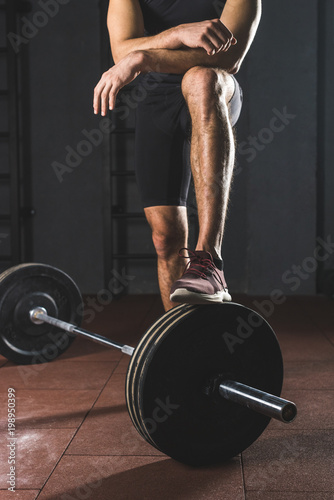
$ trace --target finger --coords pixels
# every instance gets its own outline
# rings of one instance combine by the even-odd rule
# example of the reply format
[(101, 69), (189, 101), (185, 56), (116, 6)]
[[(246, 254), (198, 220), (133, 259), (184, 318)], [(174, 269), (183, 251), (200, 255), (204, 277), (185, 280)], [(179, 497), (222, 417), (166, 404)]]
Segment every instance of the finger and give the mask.
[(217, 53), (221, 50), (222, 46), (225, 46), (226, 42), (227, 42), (226, 37), (222, 37), (218, 34), (216, 30), (209, 28), (211, 29), (207, 29), (205, 34), (203, 34), (202, 39), (202, 47), (207, 51), (208, 55), (213, 55)]
[(226, 37), (222, 38), (213, 30), (209, 30), (208, 34), (207, 35), (208, 40), (211, 44), (216, 53), (220, 50), (223, 45), (224, 47), (227, 42)]
[(218, 49), (210, 42), (208, 41), (206, 45), (207, 46), (206, 51), (208, 55), (212, 56), (218, 53)]
[(109, 105), (109, 94), (111, 89), (111, 85), (109, 85), (104, 88), (101, 94), (101, 115), (104, 116), (108, 113), (107, 112)]
[(100, 104), (101, 88), (100, 81), (95, 88), (94, 91), (93, 104), (94, 114), (98, 114), (100, 109)]
[[(221, 34), (222, 40), (223, 38), (223, 44), (225, 41), (225, 46), (222, 50), (226, 51), (232, 46), (230, 45), (235, 45), (237, 42), (237, 40), (229, 29), (219, 20), (217, 28), (218, 28)], [(228, 42), (227, 46), (226, 42)]]
[(219, 25), (219, 27), (223, 34), (224, 33), (227, 38), (232, 39), (233, 37), (233, 35), (231, 31), (219, 20), (218, 27)]
[(116, 100), (117, 94), (116, 89), (112, 88), (109, 93), (109, 110), (113, 110), (114, 109), (116, 104)]
[(227, 52), (231, 46), (231, 40), (228, 40), (222, 48), (222, 51)]
[(232, 39), (233, 35), (231, 31), (218, 19), (219, 20), (213, 20), (210, 25), (210, 28), (215, 31), (218, 37), (222, 40)]
[(213, 45), (216, 51), (218, 51), (221, 47), (221, 46), (225, 44), (227, 40), (227, 38), (225, 35), (216, 25), (212, 24), (212, 27), (208, 28), (207, 29), (205, 34), (206, 38), (210, 40), (210, 41)]
[(112, 110), (115, 108), (116, 104), (116, 99), (119, 91), (123, 88), (124, 84), (120, 79), (116, 77), (113, 81), (112, 87), (109, 92), (109, 109)]
[(216, 52), (216, 48), (213, 44), (208, 38), (205, 34), (202, 34), (199, 41), (197, 46), (198, 48), (202, 48), (206, 51), (208, 55), (212, 55)]

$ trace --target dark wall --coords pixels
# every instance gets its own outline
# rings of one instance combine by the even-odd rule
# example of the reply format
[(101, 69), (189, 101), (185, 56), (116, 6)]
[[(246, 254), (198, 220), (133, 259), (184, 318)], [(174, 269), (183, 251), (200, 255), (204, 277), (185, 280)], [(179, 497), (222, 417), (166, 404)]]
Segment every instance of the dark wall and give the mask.
[[(328, 12), (320, 14), (317, 0), (264, 2), (262, 22), (255, 42), (238, 78), (243, 87), (245, 100), (243, 112), (237, 128), (239, 145), (236, 171), (223, 249), (229, 287), (234, 291), (256, 294), (267, 294), (278, 288), (285, 294), (296, 293), (312, 294), (316, 291), (317, 274), (314, 254), (319, 234), (325, 239), (333, 233), (333, 172), (331, 167), (333, 122), (331, 106), (319, 101), (318, 91), (319, 75), (319, 25), (326, 24), (324, 65), (321, 77), (328, 104), (332, 101), (333, 65), (333, 6), (330, 0), (319, 3)], [(33, 226), (34, 260), (53, 264), (67, 271), (75, 278), (83, 292), (95, 292), (103, 288), (106, 277), (112, 271), (105, 268), (103, 213), (104, 205), (103, 144), (86, 149), (80, 141), (87, 139), (84, 132), (101, 127), (101, 119), (93, 116), (91, 106), (93, 89), (101, 74), (99, 0), (72, 0), (59, 7), (59, 12), (29, 41), (29, 86), (31, 108), (30, 133), (33, 197), (36, 214)], [(134, 277), (128, 289), (133, 292), (147, 292), (158, 291), (154, 263), (142, 265), (137, 261), (127, 270)], [(132, 247), (139, 242), (147, 252), (151, 250), (150, 233), (139, 224), (128, 233)], [(128, 168), (133, 164), (133, 152), (129, 145), (126, 161)], [(327, 249), (329, 258), (323, 264), (328, 270), (334, 266), (332, 255)], [(29, 19), (42, 8), (36, 3)], [(80, 148), (80, 156), (72, 154)]]
[[(311, 293), (315, 291), (315, 273), (310, 273), (307, 278), (301, 280), (299, 288), (295, 290), (293, 265), (303, 265), (304, 259), (313, 255), (316, 233), (316, 179), (317, 157), (316, 143), (317, 135), (317, 23), (317, 2), (306, 2), (298, 0), (292, 2), (264, 2), (263, 22), (248, 62), (249, 135), (257, 137), (257, 146), (253, 147), (254, 159), (244, 167), (249, 169), (248, 198), (248, 290), (258, 293), (269, 293), (275, 288), (302, 293)], [(307, 30), (307, 41), (304, 37)]]
[[(323, 2), (319, 2), (319, 23), (321, 28), (319, 32), (318, 59), (319, 96), (318, 103), (318, 176), (317, 180), (318, 192), (318, 204), (317, 208), (318, 224), (318, 234), (326, 240), (331, 235), (333, 240), (334, 230), (334, 171), (333, 167), (334, 149), (333, 132), (334, 134), (334, 119), (333, 115), (334, 103), (334, 96), (333, 92), (334, 84), (334, 3), (329, 0)], [(319, 280), (319, 288), (330, 294), (334, 297), (334, 251), (330, 256), (324, 261), (320, 267)]]
[[(103, 272), (103, 237), (102, 210), (103, 188), (101, 147), (88, 147), (82, 140), (87, 140), (86, 134), (100, 125), (92, 113), (92, 101), (93, 89), (100, 75), (100, 25), (98, 0), (73, 0), (58, 7), (59, 11), (29, 42), (31, 123), (30, 134), (31, 139), (33, 203), (36, 210), (33, 229), (34, 260), (52, 264), (68, 272), (77, 280), (83, 291), (93, 291), (101, 288)], [(40, 4), (35, 1), (33, 12), (27, 17), (34, 22), (34, 15), (41, 10)]]

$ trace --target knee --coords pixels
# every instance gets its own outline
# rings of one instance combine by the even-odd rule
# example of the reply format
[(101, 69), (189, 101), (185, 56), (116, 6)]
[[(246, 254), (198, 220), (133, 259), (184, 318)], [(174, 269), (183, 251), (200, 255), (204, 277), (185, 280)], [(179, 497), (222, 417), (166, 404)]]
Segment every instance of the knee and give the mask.
[(186, 236), (178, 234), (171, 230), (153, 230), (152, 235), (153, 242), (158, 258), (164, 260), (168, 260), (178, 254), (178, 250), (185, 245), (184, 241)]
[(210, 93), (219, 91), (219, 80), (217, 72), (214, 68), (198, 66), (195, 66), (187, 71), (183, 77), (182, 82), (182, 92), (185, 97), (196, 94), (196, 95)]
[(214, 68), (209, 67), (195, 66), (186, 72), (182, 80), (182, 92), (190, 108), (193, 101), (196, 106), (204, 105), (207, 108), (212, 106), (216, 106), (218, 101), (219, 103), (223, 94), (229, 83), (228, 80), (229, 75), (221, 70), (217, 70)]

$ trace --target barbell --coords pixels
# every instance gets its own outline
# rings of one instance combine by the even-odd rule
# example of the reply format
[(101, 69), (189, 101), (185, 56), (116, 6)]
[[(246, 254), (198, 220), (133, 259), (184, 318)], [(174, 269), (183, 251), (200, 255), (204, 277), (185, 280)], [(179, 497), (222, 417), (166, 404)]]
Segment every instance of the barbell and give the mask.
[(120, 350), (131, 357), (126, 377), (125, 393), (128, 412), (136, 429), (145, 440), (160, 451), (180, 462), (196, 466), (224, 461), (245, 450), (260, 436), (272, 418), (288, 423), (293, 421), (297, 413), (296, 405), (280, 397), (283, 381), (283, 363), (280, 347), (274, 332), (266, 320), (253, 310), (236, 303), (201, 305), (180, 305), (167, 312), (152, 325), (140, 340), (136, 348), (116, 342), (80, 327), (84, 309), (81, 294), (76, 284), (66, 273), (49, 265), (30, 263), (11, 268), (0, 275), (0, 353), (15, 363), (30, 364), (52, 361), (67, 350), (77, 335)]

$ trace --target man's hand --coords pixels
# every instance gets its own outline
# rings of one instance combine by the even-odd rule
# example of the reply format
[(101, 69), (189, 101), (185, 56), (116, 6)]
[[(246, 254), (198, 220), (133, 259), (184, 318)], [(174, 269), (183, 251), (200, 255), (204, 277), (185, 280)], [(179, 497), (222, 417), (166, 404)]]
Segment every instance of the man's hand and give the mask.
[(226, 52), (231, 46), (236, 44), (237, 40), (225, 25), (218, 19), (186, 24), (183, 24), (175, 28), (175, 35), (180, 42), (185, 46), (189, 48), (202, 48), (206, 51), (208, 55), (214, 55), (221, 51)]
[(120, 89), (131, 82), (140, 74), (143, 61), (143, 53), (140, 51), (136, 51), (129, 54), (121, 60), (118, 63), (103, 74), (99, 82), (94, 89), (94, 113), (98, 114), (101, 109), (101, 116), (105, 116), (109, 107), (110, 110), (114, 109), (117, 95)]

